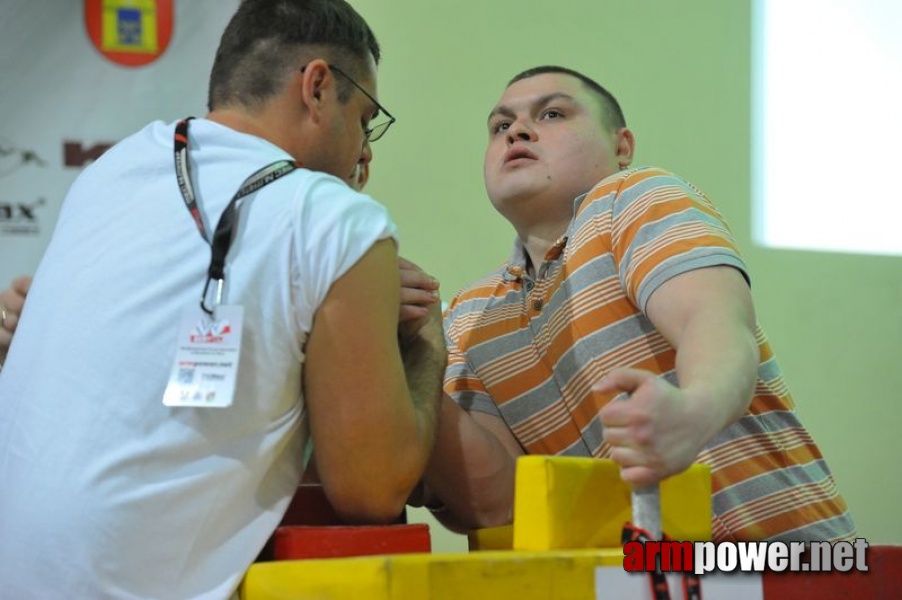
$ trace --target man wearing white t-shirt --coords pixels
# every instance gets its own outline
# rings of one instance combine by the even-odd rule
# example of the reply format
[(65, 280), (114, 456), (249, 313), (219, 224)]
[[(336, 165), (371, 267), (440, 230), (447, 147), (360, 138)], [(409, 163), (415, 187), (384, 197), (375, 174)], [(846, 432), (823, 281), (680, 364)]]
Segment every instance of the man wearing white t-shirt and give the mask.
[(54, 236), (36, 274), (0, 379), (0, 581), (9, 597), (80, 597), (227, 598), (278, 523), (296, 488), (307, 438), (315, 440), (320, 477), (333, 507), (349, 521), (388, 522), (396, 519), (425, 466), (432, 444), (445, 355), (439, 311), (398, 326), (399, 286), (395, 226), (382, 206), (344, 182), (392, 121), (375, 100), (379, 47), (368, 25), (342, 0), (244, 0), (223, 36), (210, 79), (210, 112), (205, 119), (153, 123), (113, 147), (79, 177), (66, 198)]

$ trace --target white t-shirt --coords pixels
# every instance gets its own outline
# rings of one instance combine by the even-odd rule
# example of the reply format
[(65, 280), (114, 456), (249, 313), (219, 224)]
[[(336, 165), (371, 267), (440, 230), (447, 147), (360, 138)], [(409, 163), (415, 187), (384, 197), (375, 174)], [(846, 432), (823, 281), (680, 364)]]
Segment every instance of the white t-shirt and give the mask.
[[(238, 231), (227, 261), (225, 303), (244, 306), (244, 327), (235, 401), (229, 408), (170, 408), (161, 403), (174, 359), (180, 316), (184, 308), (198, 306), (211, 254), (180, 196), (174, 170), (173, 125), (155, 122), (111, 149), (77, 179), (65, 200), (58, 224), (35, 278), (9, 358), (0, 376), (0, 597), (112, 597), (172, 598), (229, 597), (281, 518), (298, 483), (308, 431), (301, 386), (304, 344), (316, 310), (333, 284), (378, 240), (396, 236), (386, 209), (332, 176), (299, 168), (245, 199)], [(262, 166), (291, 157), (267, 141), (200, 119), (191, 122), (189, 151), (195, 189), (208, 231), (213, 231), (221, 213), (244, 179)]]

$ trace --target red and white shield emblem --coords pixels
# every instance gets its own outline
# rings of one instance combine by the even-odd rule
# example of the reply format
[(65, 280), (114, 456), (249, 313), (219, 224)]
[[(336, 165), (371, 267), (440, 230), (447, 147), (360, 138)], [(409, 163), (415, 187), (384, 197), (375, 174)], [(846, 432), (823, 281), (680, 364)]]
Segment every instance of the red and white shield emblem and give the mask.
[(171, 39), (173, 28), (173, 0), (85, 0), (85, 24), (92, 43), (102, 55), (112, 62), (129, 67), (135, 67), (149, 64), (163, 54)]

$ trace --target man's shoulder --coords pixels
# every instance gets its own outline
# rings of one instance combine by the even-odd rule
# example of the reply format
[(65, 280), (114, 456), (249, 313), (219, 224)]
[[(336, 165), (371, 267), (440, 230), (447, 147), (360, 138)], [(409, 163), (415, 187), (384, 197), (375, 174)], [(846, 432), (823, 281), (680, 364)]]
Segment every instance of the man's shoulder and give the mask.
[(616, 172), (596, 184), (588, 194), (588, 198), (592, 200), (604, 197), (617, 196), (639, 188), (676, 183), (685, 184), (685, 180), (672, 172), (662, 168), (653, 166), (643, 166)]
[(463, 314), (483, 309), (489, 301), (504, 294), (510, 284), (508, 274), (509, 263), (506, 261), (497, 267), (489, 274), (459, 290), (452, 299), (446, 311), (446, 319), (453, 320)]
[(681, 176), (660, 167), (644, 166), (616, 172), (596, 184), (586, 195), (577, 208), (577, 214), (584, 219), (612, 212), (615, 216), (631, 209), (637, 202), (644, 203), (652, 198), (663, 196), (691, 195), (704, 197), (703, 193)]

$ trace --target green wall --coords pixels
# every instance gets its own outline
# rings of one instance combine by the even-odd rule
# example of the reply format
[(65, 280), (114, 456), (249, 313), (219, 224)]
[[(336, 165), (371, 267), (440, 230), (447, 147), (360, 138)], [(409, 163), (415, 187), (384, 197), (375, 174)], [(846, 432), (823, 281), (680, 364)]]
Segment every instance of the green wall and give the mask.
[[(512, 229), (491, 207), (482, 188), (481, 170), (486, 116), (512, 74), (539, 64), (559, 64), (580, 70), (600, 81), (618, 97), (638, 141), (637, 164), (653, 164), (676, 171), (706, 191), (728, 219), (751, 270), (758, 317), (773, 343), (804, 422), (820, 445), (853, 512), (861, 534), (873, 543), (902, 543), (902, 523), (892, 508), (902, 495), (902, 475), (893, 441), (898, 437), (902, 380), (898, 344), (902, 337), (902, 258), (775, 250), (758, 247), (751, 240), (751, 48), (753, 0), (632, 0), (561, 0), (555, 3), (520, 0), (437, 2), (428, 0), (349, 0), (371, 23), (383, 46), (379, 99), (400, 119), (387, 136), (376, 144), (370, 192), (389, 207), (401, 228), (402, 252), (441, 279), (445, 299), (505, 259), (512, 245)], [(837, 148), (851, 167), (860, 166), (868, 159), (850, 142)], [(462, 549), (461, 539), (432, 530), (436, 550)], [(824, 168), (824, 177), (836, 177), (839, 160)]]

